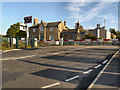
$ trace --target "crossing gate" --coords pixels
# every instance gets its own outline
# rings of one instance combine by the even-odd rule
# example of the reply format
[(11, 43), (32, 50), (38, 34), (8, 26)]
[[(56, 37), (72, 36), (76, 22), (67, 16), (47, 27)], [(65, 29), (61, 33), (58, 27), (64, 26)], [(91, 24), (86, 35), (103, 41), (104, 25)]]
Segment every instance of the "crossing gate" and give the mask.
[(43, 43), (45, 45), (60, 45), (61, 42), (63, 42), (63, 45), (93, 45), (91, 46), (98, 45), (120, 45), (120, 39), (80, 39), (78, 40), (41, 40), (37, 42), (39, 43)]

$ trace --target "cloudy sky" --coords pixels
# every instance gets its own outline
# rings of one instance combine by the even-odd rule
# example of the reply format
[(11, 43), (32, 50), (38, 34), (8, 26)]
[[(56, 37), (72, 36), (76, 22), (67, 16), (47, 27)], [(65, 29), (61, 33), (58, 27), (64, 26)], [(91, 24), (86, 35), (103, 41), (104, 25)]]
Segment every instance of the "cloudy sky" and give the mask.
[[(19, 22), (24, 22), (23, 19), (26, 16), (33, 16), (33, 18), (36, 17), (39, 19), (39, 23), (42, 20), (46, 22), (49, 22), (65, 20), (67, 21), (67, 26), (71, 28), (74, 28), (75, 24), (75, 22), (79, 20), (81, 25), (85, 28), (88, 29), (95, 28), (96, 26), (96, 24), (100, 23), (102, 27), (104, 24), (104, 18), (106, 21), (106, 29), (109, 30), (109, 28), (116, 28), (114, 29), (118, 30), (118, 3), (116, 2), (3, 2), (2, 5), (2, 34), (6, 34), (7, 29), (11, 26), (9, 25)], [(33, 24), (28, 24), (28, 26), (31, 26)]]

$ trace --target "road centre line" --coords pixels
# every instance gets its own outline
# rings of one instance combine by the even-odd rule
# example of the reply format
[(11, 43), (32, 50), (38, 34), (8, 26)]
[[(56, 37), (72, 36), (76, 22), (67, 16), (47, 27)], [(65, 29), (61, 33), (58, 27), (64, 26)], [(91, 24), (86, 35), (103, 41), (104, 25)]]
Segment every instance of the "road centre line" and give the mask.
[(79, 75), (73, 77), (69, 79), (64, 80), (67, 82), (70, 81), (79, 77)]
[(102, 74), (103, 72), (104, 74), (104, 71), (113, 59), (119, 51), (119, 49), (112, 57), (102, 70), (100, 72), (97, 76), (89, 86), (87, 89), (87, 90), (91, 90), (92, 88), (95, 84)]
[(93, 71), (93, 69), (92, 69), (89, 70), (82, 73), (85, 74), (92, 72), (90, 71)]
[(103, 65), (100, 64), (95, 67), (94, 68), (96, 69), (101, 66)]
[(104, 64), (109, 60), (106, 60), (102, 63)]
[(55, 86), (60, 84), (60, 82), (59, 82), (49, 85), (41, 87), (41, 88), (45, 89), (43, 88), (47, 88)]

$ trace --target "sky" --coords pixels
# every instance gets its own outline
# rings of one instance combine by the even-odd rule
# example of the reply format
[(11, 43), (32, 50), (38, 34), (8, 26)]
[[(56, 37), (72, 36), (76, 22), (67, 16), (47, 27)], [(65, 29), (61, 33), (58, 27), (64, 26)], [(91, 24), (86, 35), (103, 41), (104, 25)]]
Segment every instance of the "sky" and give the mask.
[[(79, 20), (80, 24), (81, 25), (86, 29), (90, 29), (95, 28), (98, 23), (102, 25), (100, 26), (104, 26), (104, 18), (106, 21), (106, 29), (109, 30), (109, 28), (116, 28), (114, 29), (118, 30), (118, 3), (116, 2), (3, 2), (2, 5), (2, 34), (4, 34), (5, 35), (7, 31), (10, 26), (10, 25), (14, 24), (18, 22), (24, 22), (24, 20), (23, 18), (27, 16), (32, 16), (34, 19), (35, 17), (39, 19), (39, 24), (41, 21), (42, 20), (46, 22), (54, 22), (64, 20), (62, 21), (66, 20), (67, 24), (68, 27), (72, 29), (73, 28), (75, 28), (75, 22)], [(28, 26), (34, 25), (33, 24), (33, 23), (29, 23)]]

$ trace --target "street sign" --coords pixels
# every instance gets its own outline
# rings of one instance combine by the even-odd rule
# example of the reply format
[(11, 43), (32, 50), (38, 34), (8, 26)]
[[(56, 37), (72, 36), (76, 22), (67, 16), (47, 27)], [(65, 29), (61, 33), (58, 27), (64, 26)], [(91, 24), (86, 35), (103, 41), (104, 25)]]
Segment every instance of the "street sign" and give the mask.
[[(28, 17), (24, 17), (24, 24), (27, 23), (32, 23), (32, 16), (26, 16)], [(27, 35), (25, 39), (26, 39), (25, 46), (26, 49), (28, 45), (28, 29), (27, 27), (25, 31), (27, 32)]]
[(24, 17), (24, 23), (32, 23), (32, 16), (26, 16), (28, 17)]

